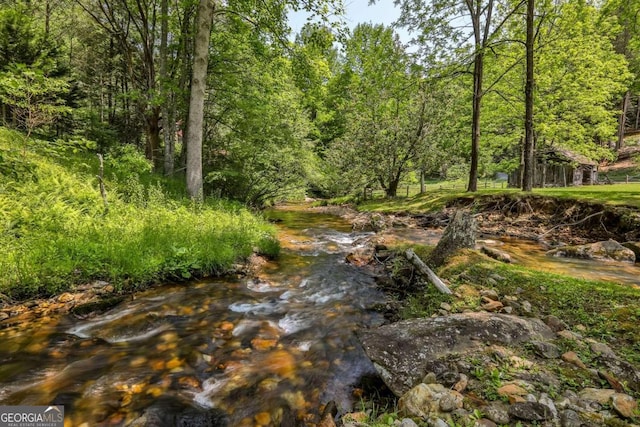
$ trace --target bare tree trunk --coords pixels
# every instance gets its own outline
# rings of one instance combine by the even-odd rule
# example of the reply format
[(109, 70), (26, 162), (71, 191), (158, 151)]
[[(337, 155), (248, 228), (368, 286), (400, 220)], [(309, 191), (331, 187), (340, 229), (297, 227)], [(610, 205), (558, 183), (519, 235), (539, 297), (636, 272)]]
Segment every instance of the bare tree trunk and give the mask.
[(532, 191), (534, 183), (534, 150), (533, 117), (534, 97), (533, 99), (534, 79), (534, 6), (534, 0), (527, 0), (526, 28), (526, 74), (525, 97), (525, 130), (524, 153), (524, 172), (522, 186), (522, 190), (528, 192)]
[(476, 231), (476, 223), (474, 217), (467, 211), (457, 210), (451, 218), (449, 224), (445, 230), (443, 235), (436, 247), (431, 253), (426, 263), (435, 268), (443, 265), (447, 258), (456, 251), (463, 248), (471, 248), (475, 247)]
[(637, 106), (635, 122), (635, 129), (639, 129), (640, 127), (640, 96), (638, 96)]
[(424, 194), (426, 192), (425, 185), (425, 175), (424, 170), (421, 169), (420, 172), (420, 194)]
[(397, 196), (397, 191), (399, 183), (399, 179), (392, 179), (387, 188), (385, 190), (387, 199), (388, 198), (393, 198)]
[(164, 173), (167, 177), (173, 175), (174, 167), (175, 120), (171, 105), (174, 105), (171, 101), (172, 96), (166, 88), (168, 81), (167, 68), (168, 54), (167, 50), (168, 36), (168, 0), (161, 0), (161, 28), (159, 73), (160, 71), (160, 83), (161, 89), (164, 94), (162, 108), (162, 125), (164, 144)]
[(161, 170), (162, 163), (160, 143), (160, 111), (161, 111), (160, 107), (152, 107), (150, 113), (145, 117), (146, 123), (146, 136), (147, 140), (145, 148), (146, 148), (146, 157), (152, 161), (155, 169), (157, 171)]
[(626, 122), (626, 116), (629, 104), (630, 97), (630, 93), (631, 92), (627, 91), (624, 96), (621, 104), (622, 110), (619, 119), (618, 137), (616, 145), (616, 150), (620, 150), (624, 144), (624, 137)]
[[(477, 191), (478, 167), (480, 136), (480, 114), (482, 98), (483, 68), (483, 63), (484, 55), (482, 51), (476, 52), (474, 63), (474, 72), (472, 116), (471, 160), (469, 179), (467, 191), (472, 192)], [(476, 49), (482, 49), (478, 45)]]
[(186, 142), (187, 157), (186, 168), (186, 178), (187, 192), (192, 199), (203, 199), (202, 152), (204, 105), (206, 94), (206, 82), (208, 63), (208, 53), (214, 9), (214, 4), (212, 0), (200, 0), (196, 21), (196, 33), (194, 49), (194, 56), (187, 128), (189, 133)]

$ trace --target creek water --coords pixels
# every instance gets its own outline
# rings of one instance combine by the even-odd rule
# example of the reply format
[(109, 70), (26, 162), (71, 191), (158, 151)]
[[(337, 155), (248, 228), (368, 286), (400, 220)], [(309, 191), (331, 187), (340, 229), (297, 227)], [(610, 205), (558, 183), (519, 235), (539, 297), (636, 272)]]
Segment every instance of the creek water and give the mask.
[[(538, 242), (530, 240), (510, 238), (478, 239), (478, 246), (483, 245), (496, 248), (509, 254), (515, 264), (536, 270), (585, 279), (603, 281), (632, 286), (640, 286), (640, 269), (637, 264), (632, 264), (621, 262), (596, 261), (584, 259), (554, 257), (546, 255), (549, 247)], [(383, 232), (385, 240), (391, 243), (408, 242), (413, 244), (436, 245), (442, 234), (442, 229), (398, 228)]]
[[(354, 336), (355, 329), (383, 323), (381, 316), (369, 308), (385, 299), (376, 288), (372, 273), (344, 262), (345, 255), (359, 246), (370, 233), (352, 231), (350, 225), (338, 217), (299, 210), (274, 210), (267, 215), (279, 222), (282, 257), (261, 267), (258, 277), (208, 280), (184, 285), (167, 285), (141, 292), (106, 313), (82, 321), (72, 316), (47, 316), (0, 330), (0, 405), (28, 405), (65, 404), (67, 426), (136, 425), (214, 425), (247, 426), (291, 425), (316, 421), (319, 407), (333, 399), (341, 410), (348, 410), (354, 402), (352, 392), (360, 377), (375, 373)], [(639, 285), (640, 275), (636, 266), (563, 260), (544, 256), (544, 249), (532, 242), (494, 241), (485, 243), (499, 246), (521, 264), (561, 273)], [(390, 234), (395, 240), (434, 244), (441, 234), (432, 230), (398, 229)]]
[(289, 425), (316, 419), (320, 405), (333, 399), (342, 411), (353, 404), (352, 389), (361, 376), (373, 374), (373, 367), (363, 353), (352, 332), (358, 327), (382, 323), (381, 316), (368, 308), (385, 298), (376, 288), (372, 274), (344, 262), (346, 253), (353, 250), (368, 233), (353, 233), (349, 224), (335, 216), (277, 210), (269, 213), (270, 218), (278, 219), (283, 252), (278, 261), (265, 265), (257, 278), (219, 279), (183, 285), (167, 285), (136, 294), (134, 298), (99, 316), (81, 321), (70, 316), (42, 319), (17, 327), (0, 330), (0, 404), (11, 405), (62, 403), (66, 405), (66, 426), (129, 425), (228, 425), (232, 426)]

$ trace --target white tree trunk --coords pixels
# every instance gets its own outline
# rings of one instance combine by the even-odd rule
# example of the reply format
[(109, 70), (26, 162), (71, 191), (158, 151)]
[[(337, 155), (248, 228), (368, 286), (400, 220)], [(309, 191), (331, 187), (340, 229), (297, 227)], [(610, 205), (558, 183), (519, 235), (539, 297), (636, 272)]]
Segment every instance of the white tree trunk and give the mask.
[(208, 63), (208, 52), (214, 8), (214, 0), (200, 0), (196, 22), (196, 33), (194, 49), (194, 59), (192, 75), (188, 122), (188, 138), (186, 142), (187, 157), (186, 164), (186, 180), (187, 192), (192, 199), (203, 199), (202, 152), (204, 104), (206, 96), (206, 83)]

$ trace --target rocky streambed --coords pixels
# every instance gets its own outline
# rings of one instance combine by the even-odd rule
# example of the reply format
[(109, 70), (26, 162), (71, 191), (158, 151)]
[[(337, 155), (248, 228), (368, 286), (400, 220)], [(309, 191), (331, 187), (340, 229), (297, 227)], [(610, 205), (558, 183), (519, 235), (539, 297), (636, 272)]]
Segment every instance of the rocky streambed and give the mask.
[[(620, 357), (605, 343), (585, 336), (582, 326), (572, 329), (557, 316), (547, 316), (542, 319), (532, 317), (532, 304), (514, 295), (499, 295), (495, 290), (466, 288), (458, 291), (454, 297), (459, 300), (477, 298), (483, 302), (475, 311), (452, 312), (452, 304), (443, 303), (438, 316), (400, 321), (369, 330), (362, 331), (359, 335), (364, 348), (387, 385), (398, 398), (397, 407), (400, 417), (397, 425), (411, 426), (413, 422), (422, 421), (430, 426), (472, 425), (477, 426), (516, 425), (572, 426), (633, 425), (638, 421), (638, 406), (635, 397), (640, 389), (640, 373), (636, 367)], [(344, 426), (355, 426), (359, 424), (346, 422)]]
[[(640, 370), (626, 355), (617, 354), (605, 339), (596, 339), (586, 325), (565, 322), (561, 316), (541, 315), (548, 311), (541, 299), (528, 300), (526, 291), (508, 285), (509, 279), (495, 273), (477, 282), (455, 286), (453, 296), (430, 312), (430, 316), (398, 321), (372, 329), (362, 330), (358, 335), (367, 355), (371, 359), (384, 382), (397, 398), (394, 417), (383, 414), (378, 421), (406, 427), (417, 425), (445, 426), (604, 426), (633, 426), (640, 422), (637, 399), (640, 389)], [(615, 269), (634, 264), (635, 256), (632, 244), (621, 245), (611, 238), (634, 239), (636, 230), (629, 230), (619, 217), (598, 224), (597, 229), (585, 227), (572, 234), (571, 227), (547, 222), (555, 215), (539, 216), (530, 211), (522, 213), (527, 219), (512, 215), (507, 223), (529, 225), (513, 228), (512, 236), (535, 238), (556, 246), (547, 256), (571, 256), (604, 262)], [(349, 212), (342, 213), (353, 219), (354, 227), (379, 230), (370, 248), (350, 254), (347, 259), (354, 264), (386, 267), (389, 276), (378, 281), (393, 296), (386, 308), (388, 318), (398, 320), (397, 309), (403, 300), (424, 291), (425, 282), (414, 280), (413, 271), (405, 266), (397, 253), (388, 250), (385, 243), (397, 243), (390, 229), (400, 227), (423, 232), (426, 227), (443, 227), (459, 203), (440, 213), (427, 216), (366, 214)], [(498, 223), (504, 223), (505, 214), (490, 210), (477, 214), (480, 232), (485, 237), (493, 237)], [(362, 421), (372, 415), (362, 412), (345, 415), (338, 423), (351, 427), (370, 425)], [(485, 253), (504, 262), (512, 262), (508, 254), (485, 245), (481, 247)], [(546, 292), (545, 283), (538, 283), (541, 293)], [(499, 221), (486, 220), (492, 216), (501, 216)], [(621, 312), (629, 309), (635, 313), (632, 307), (620, 307)], [(434, 243), (439, 236), (431, 236)], [(605, 237), (609, 240), (594, 242)]]

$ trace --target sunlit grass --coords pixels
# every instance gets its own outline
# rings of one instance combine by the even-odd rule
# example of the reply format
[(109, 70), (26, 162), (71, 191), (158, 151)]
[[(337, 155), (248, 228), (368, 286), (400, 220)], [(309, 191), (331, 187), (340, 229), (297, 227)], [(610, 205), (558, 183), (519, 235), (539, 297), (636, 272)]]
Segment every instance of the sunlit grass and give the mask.
[[(526, 194), (517, 189), (509, 188), (494, 188), (488, 184), (486, 189), (480, 187), (478, 191), (474, 193), (466, 192), (465, 188), (461, 186), (454, 187), (448, 183), (430, 184), (424, 194), (419, 194), (408, 197), (399, 197), (392, 199), (387, 199), (382, 196), (360, 202), (359, 209), (367, 211), (390, 212), (407, 212), (411, 213), (428, 212), (434, 212), (441, 209), (449, 202), (457, 198), (466, 197), (472, 198), (490, 195), (498, 195), (505, 194), (517, 196)], [(533, 194), (565, 199), (573, 199), (581, 201), (614, 205), (621, 205), (640, 208), (640, 183), (568, 187), (558, 187), (542, 189), (538, 188), (534, 189)]]

